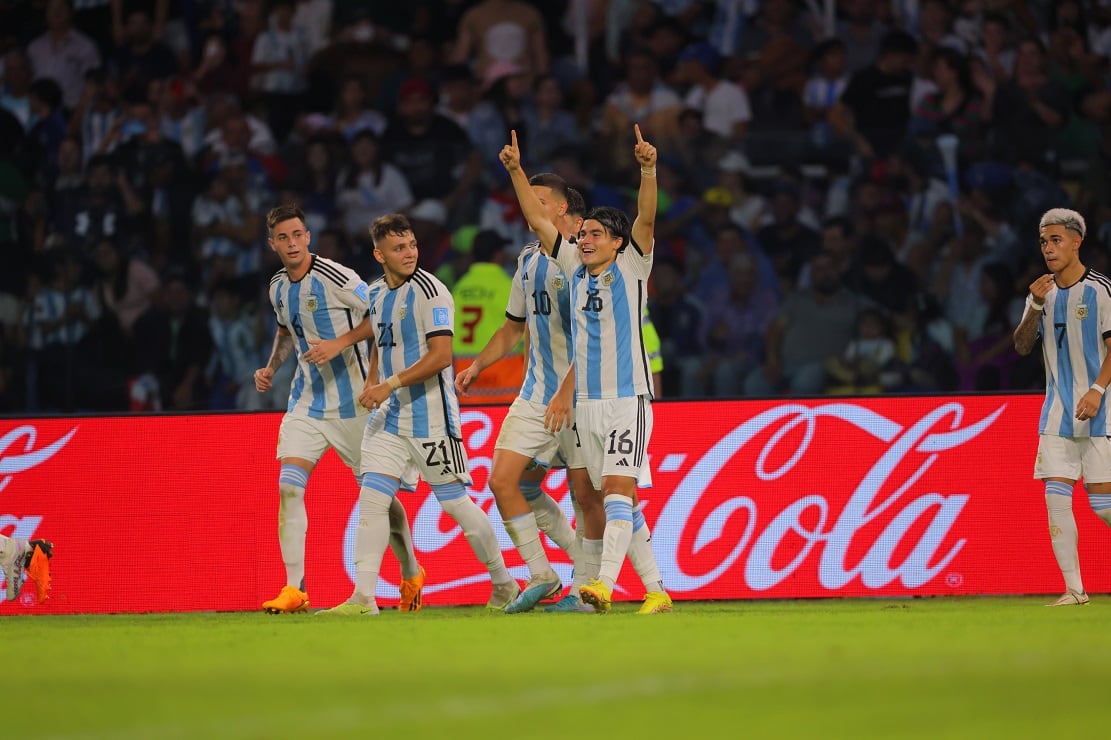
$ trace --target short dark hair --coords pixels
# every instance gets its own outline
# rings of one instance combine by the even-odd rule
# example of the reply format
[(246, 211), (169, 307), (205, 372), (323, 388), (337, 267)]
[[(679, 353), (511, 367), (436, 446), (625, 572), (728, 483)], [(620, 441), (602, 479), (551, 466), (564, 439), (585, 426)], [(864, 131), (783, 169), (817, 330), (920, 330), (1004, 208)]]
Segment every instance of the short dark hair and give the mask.
[(63, 92), (60, 86), (53, 78), (41, 77), (31, 83), (29, 89), (29, 95), (39, 98), (44, 103), (52, 110), (59, 108), (63, 100)]
[(568, 201), (568, 186), (565, 180), (560, 176), (553, 173), (539, 173), (529, 178), (529, 185), (535, 187), (549, 187), (553, 193), (563, 201)]
[(586, 205), (585, 200), (580, 192), (571, 186), (566, 187), (567, 215), (580, 216), (584, 216), (586, 212)]
[(900, 30), (894, 30), (887, 33), (881, 40), (879, 52), (879, 56), (883, 56), (889, 54), (901, 54), (910, 56), (914, 56), (918, 50), (918, 41), (910, 34)]
[(627, 215), (619, 209), (612, 207), (605, 206), (595, 208), (585, 215), (584, 220), (594, 220), (599, 222), (611, 237), (620, 237), (623, 241), (619, 249), (623, 249), (631, 243), (631, 224)]
[(284, 203), (273, 208), (267, 213), (266, 223), (268, 232), (272, 232), (275, 226), (280, 223), (295, 218), (300, 219), (303, 224), (305, 223), (305, 213), (301, 207), (293, 203)]
[(378, 218), (370, 225), (370, 234), (375, 245), (389, 234), (395, 234), (400, 235), (413, 230), (410, 221), (404, 214), (398, 213), (389, 213)]

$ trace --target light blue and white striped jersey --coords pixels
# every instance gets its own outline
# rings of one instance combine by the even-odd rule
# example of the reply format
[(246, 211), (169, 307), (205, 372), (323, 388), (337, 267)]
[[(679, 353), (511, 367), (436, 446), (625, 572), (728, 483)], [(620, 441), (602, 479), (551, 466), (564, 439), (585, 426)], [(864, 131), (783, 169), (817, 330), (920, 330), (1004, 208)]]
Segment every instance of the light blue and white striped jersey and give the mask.
[[(437, 336), (452, 336), (454, 324), (454, 303), (451, 293), (444, 284), (429, 272), (419, 268), (397, 288), (389, 289), (383, 277), (372, 283), (370, 311), (379, 358), (379, 379), (383, 380), (412, 366), (428, 352), (428, 339)], [(385, 430), (402, 437), (420, 438), (450, 437), (461, 440), (461, 428), (459, 406), (454, 387), (454, 371), (451, 364), (421, 384), (402, 387), (392, 394), (386, 406)]]
[(1098, 413), (1089, 420), (1076, 420), (1075, 405), (1095, 380), (1107, 352), (1105, 339), (1111, 335), (1111, 279), (1089, 268), (1079, 281), (1067, 289), (1061, 289), (1054, 285), (1047, 294), (1039, 326), (1046, 373), (1046, 395), (1039, 422), (1039, 434), (1073, 438), (1108, 436), (1107, 401), (1102, 403)]
[(314, 255), (310, 269), (300, 281), (292, 281), (284, 268), (278, 271), (271, 280), (268, 293), (279, 324), (291, 332), (295, 348), (297, 367), (290, 393), (288, 412), (319, 419), (351, 418), (368, 415), (368, 411), (358, 401), (368, 370), (368, 344), (364, 342), (346, 348), (326, 365), (312, 365), (302, 358), (311, 347), (309, 340), (332, 339), (347, 333), (367, 316), (369, 305), (368, 285), (352, 270), (334, 261)]
[(632, 397), (652, 394), (651, 372), (640, 326), (647, 299), (646, 285), (653, 263), (653, 253), (643, 254), (635, 243), (618, 253), (615, 262), (599, 275), (592, 277), (581, 263), (579, 252), (573, 243), (566, 243), (559, 237), (553, 249), (553, 256), (566, 274), (571, 275), (571, 294), (576, 390), (577, 399), (606, 399)]
[(518, 266), (513, 279), (510, 298), (506, 310), (506, 317), (516, 322), (527, 322), (530, 339), (525, 377), (519, 396), (526, 400), (548, 405), (573, 361), (571, 333), (570, 282), (555, 260), (544, 254), (538, 242), (534, 241), (523, 248), (518, 258)]

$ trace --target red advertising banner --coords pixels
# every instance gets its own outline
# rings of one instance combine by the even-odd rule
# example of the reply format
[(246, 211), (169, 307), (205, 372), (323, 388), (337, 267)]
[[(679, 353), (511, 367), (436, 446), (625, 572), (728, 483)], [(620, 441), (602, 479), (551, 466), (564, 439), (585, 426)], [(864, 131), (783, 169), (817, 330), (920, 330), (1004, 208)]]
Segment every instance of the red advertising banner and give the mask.
[[(1064, 591), (1049, 542), (1042, 484), (1032, 478), (1040, 396), (997, 396), (658, 403), (649, 453), (655, 486), (640, 493), (664, 581), (675, 599), (724, 599), (1048, 593)], [(280, 414), (143, 417), (21, 419), (0, 421), (0, 534), (55, 541), (51, 599), (34, 605), (29, 586), (16, 602), (0, 602), (0, 614), (256, 609), (285, 583), (276, 532), (278, 464), (274, 457)], [(357, 480), (330, 451), (309, 480), (307, 585), (314, 608), (332, 606), (351, 594)], [(408, 511), (420, 560), (429, 574), (424, 601), (432, 605), (485, 603), (491, 585), (460, 532), (423, 483), (417, 493), (400, 495)], [(492, 518), (511, 572), (522, 580), (528, 576), (499, 520), (486, 484), (503, 408), (467, 408), (462, 419), (474, 482), (471, 493)], [(1089, 592), (1111, 592), (1111, 532), (1091, 513), (1080, 486), (1075, 497), (1084, 579)], [(399, 569), (388, 552), (378, 594), (382, 607), (396, 603)], [(644, 591), (631, 567), (623, 568), (617, 598), (639, 599)], [(544, 484), (571, 515), (563, 473), (555, 470)], [(545, 540), (554, 564), (570, 584), (569, 559)]]

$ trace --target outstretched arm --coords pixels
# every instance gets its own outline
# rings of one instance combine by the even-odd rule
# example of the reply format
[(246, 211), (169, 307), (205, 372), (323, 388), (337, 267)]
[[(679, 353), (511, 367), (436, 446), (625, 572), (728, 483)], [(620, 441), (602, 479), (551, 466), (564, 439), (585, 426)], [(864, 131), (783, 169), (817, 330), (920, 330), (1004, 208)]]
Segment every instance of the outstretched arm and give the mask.
[(521, 167), (520, 154), (515, 129), (511, 133), (511, 143), (503, 147), (499, 156), (509, 175), (523, 213), (530, 227), (538, 235), (542, 249), (550, 256), (560, 234), (548, 216), (539, 200), (529, 184), (527, 176)]
[(634, 153), (641, 169), (641, 176), (638, 197), (638, 213), (631, 230), (633, 240), (643, 254), (648, 255), (653, 250), (654, 228), (657, 211), (657, 193), (656, 170), (657, 152), (655, 147), (644, 140), (638, 124), (633, 124), (637, 142)]

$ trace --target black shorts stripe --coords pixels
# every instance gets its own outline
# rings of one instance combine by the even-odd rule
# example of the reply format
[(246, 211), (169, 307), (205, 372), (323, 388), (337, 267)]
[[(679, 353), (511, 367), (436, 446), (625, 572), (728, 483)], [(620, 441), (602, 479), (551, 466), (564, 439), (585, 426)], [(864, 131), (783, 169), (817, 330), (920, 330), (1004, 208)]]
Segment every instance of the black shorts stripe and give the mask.
[[(452, 417), (450, 411), (451, 406), (450, 401), (449, 391), (445, 383), (443, 371), (441, 371), (437, 376), (440, 392), (444, 423), (446, 428), (448, 428)], [(450, 428), (449, 435), (450, 437)]]
[[(654, 393), (652, 378), (646, 347), (644, 341), (643, 330), (642, 325), (638, 324), (639, 329), (637, 332), (647, 391), (650, 396)], [(637, 280), (638, 298), (638, 303), (641, 313), (641, 319), (643, 320), (645, 302), (644, 291), (644, 280)]]
[(461, 442), (455, 438), (451, 438), (451, 443), (454, 453), (456, 464), (454, 471), (457, 474), (463, 475), (467, 473), (467, 469), (465, 452), (462, 448)]
[(633, 459), (633, 464), (639, 468), (644, 461), (644, 448), (648, 441), (644, 436), (644, 427), (647, 426), (648, 420), (644, 412), (644, 396), (637, 396), (637, 445)]

